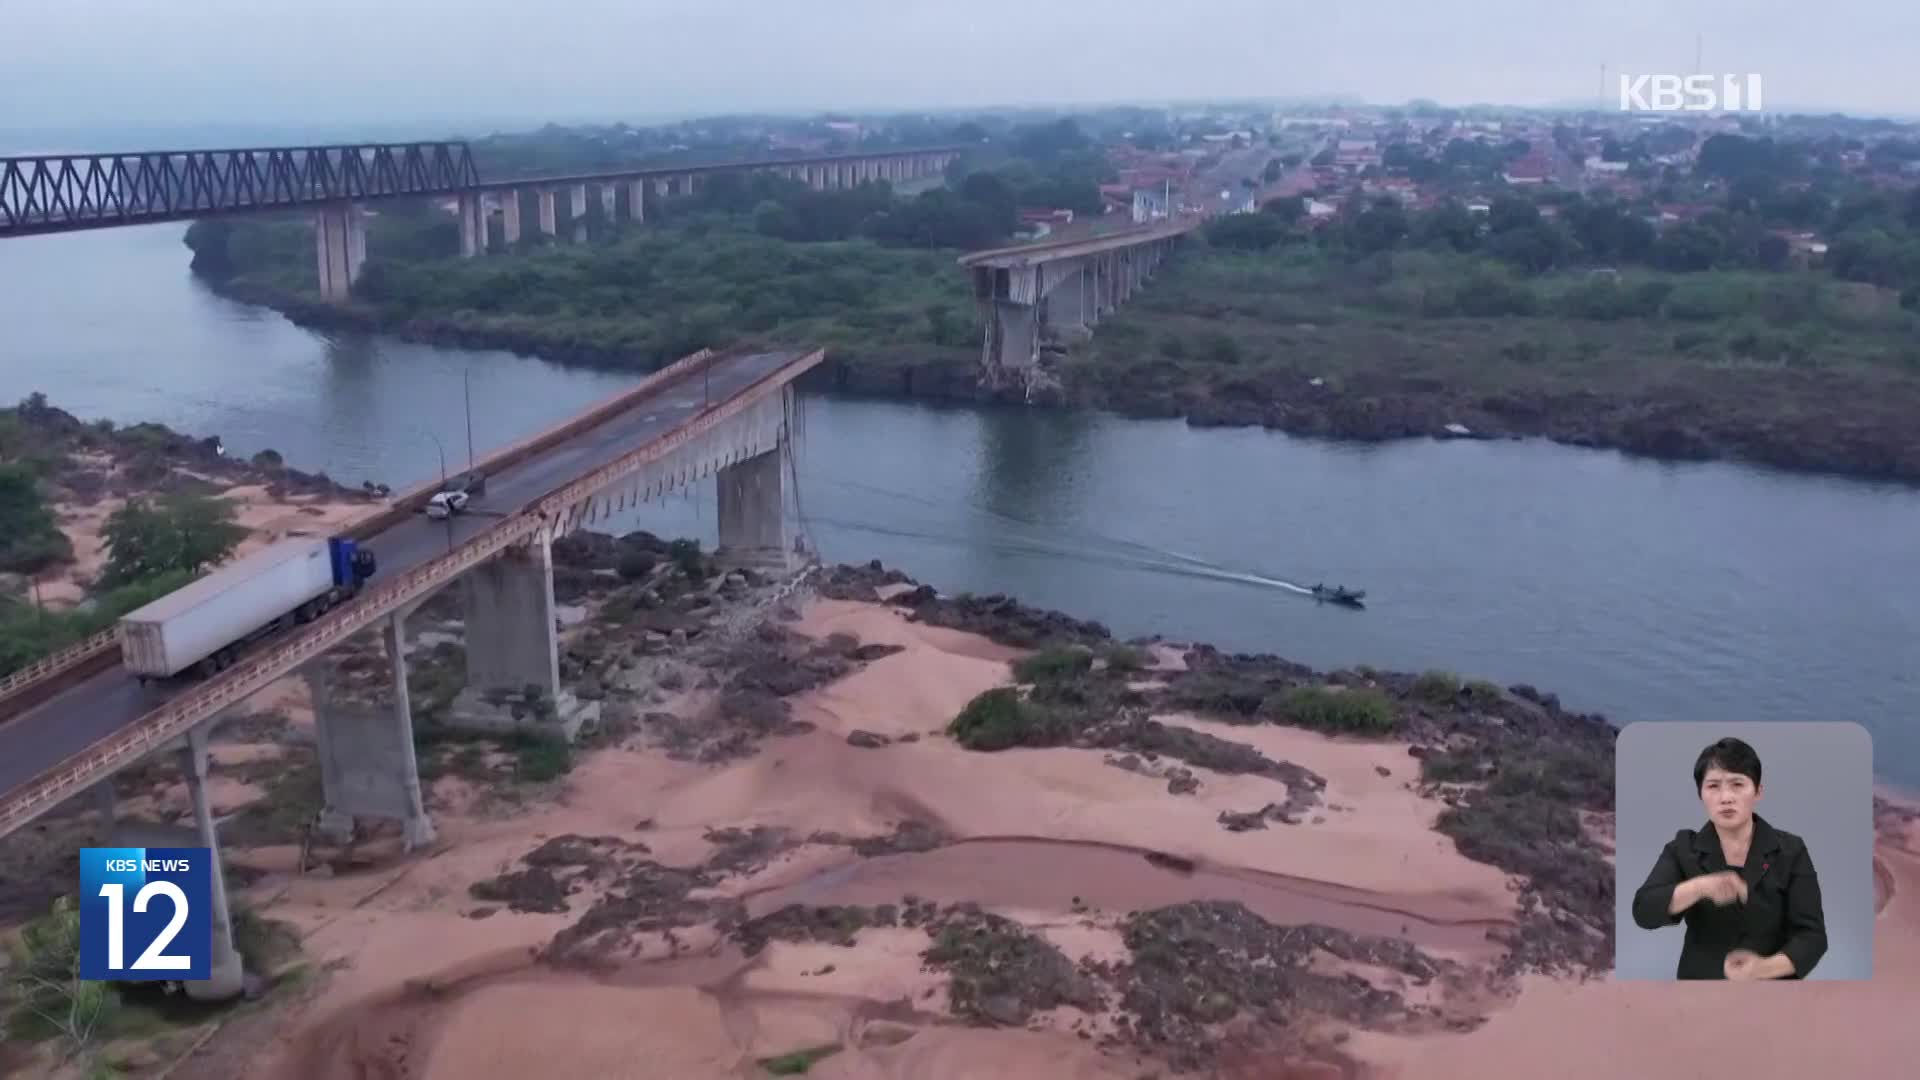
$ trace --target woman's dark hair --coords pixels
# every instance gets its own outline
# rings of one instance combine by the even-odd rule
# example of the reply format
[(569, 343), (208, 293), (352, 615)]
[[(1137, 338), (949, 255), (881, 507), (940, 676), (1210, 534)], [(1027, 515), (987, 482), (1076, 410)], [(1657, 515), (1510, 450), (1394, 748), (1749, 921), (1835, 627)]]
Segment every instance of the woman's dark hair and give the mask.
[(1702, 788), (1706, 771), (1715, 767), (1727, 772), (1747, 776), (1757, 788), (1761, 785), (1762, 765), (1759, 756), (1749, 744), (1739, 739), (1730, 737), (1720, 739), (1706, 747), (1699, 755), (1693, 770), (1696, 792)]

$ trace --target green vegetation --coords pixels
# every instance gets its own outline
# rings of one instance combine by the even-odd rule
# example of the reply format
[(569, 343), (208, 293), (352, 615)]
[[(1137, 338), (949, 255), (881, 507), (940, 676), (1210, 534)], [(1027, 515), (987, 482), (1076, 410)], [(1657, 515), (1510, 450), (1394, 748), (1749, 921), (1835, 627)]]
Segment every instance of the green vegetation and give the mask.
[(46, 655), (79, 642), (110, 627), (118, 618), (192, 581), (193, 574), (175, 571), (115, 588), (93, 597), (85, 607), (67, 611), (46, 611), (16, 598), (0, 598), (0, 676), (13, 671)]
[(1044, 706), (1025, 699), (1014, 688), (996, 688), (979, 694), (969, 702), (949, 725), (947, 733), (966, 749), (980, 751), (996, 751), (1019, 746), (1051, 746), (1063, 744), (1072, 734), (1072, 726), (1067, 718)]
[(798, 1050), (760, 1060), (759, 1065), (769, 1074), (775, 1076), (787, 1076), (804, 1075), (817, 1063), (841, 1051), (843, 1047), (838, 1042)]
[(1046, 648), (1013, 664), (1014, 677), (1020, 683), (1037, 683), (1075, 677), (1090, 670), (1094, 657), (1092, 652), (1086, 649), (1072, 646)]
[[(245, 530), (232, 522), (232, 505), (217, 499), (182, 494), (153, 503), (133, 499), (110, 517), (102, 533), (111, 553), (99, 582), (106, 590), (91, 597), (88, 602), (72, 610), (48, 611), (25, 599), (0, 596), (0, 674), (10, 672), (110, 627), (119, 617), (189, 583), (202, 569), (225, 558), (245, 535)], [(35, 503), (25, 503), (23, 517), (31, 518), (36, 512)], [(43, 499), (39, 500), (37, 511), (51, 515)]]
[(100, 582), (109, 588), (149, 581), (171, 574), (195, 575), (225, 559), (247, 535), (247, 530), (233, 521), (234, 506), (228, 501), (197, 495), (170, 495), (157, 500), (131, 499), (109, 517), (101, 533), (110, 554)]
[(33, 574), (72, 558), (72, 549), (41, 489), (39, 477), (31, 467), (21, 463), (0, 464), (0, 572)]
[(1453, 703), (1458, 696), (1462, 685), (1459, 677), (1451, 672), (1435, 670), (1429, 670), (1418, 677), (1413, 684), (1412, 691), (1413, 695), (1435, 705), (1447, 705)]
[(1312, 730), (1336, 734), (1381, 735), (1391, 733), (1397, 725), (1397, 712), (1391, 699), (1377, 691), (1369, 689), (1337, 689), (1326, 687), (1297, 687), (1270, 698), (1259, 709), (1271, 718)]
[(554, 735), (519, 732), (505, 740), (507, 747), (514, 753), (516, 778), (526, 783), (542, 783), (556, 779), (570, 772), (573, 765), (572, 748), (564, 738)]
[(27, 1041), (60, 1038), (72, 1054), (87, 1052), (99, 1037), (107, 1033), (121, 1009), (119, 995), (111, 983), (83, 981), (80, 977), (80, 914), (69, 898), (57, 898), (50, 913), (23, 926), (6, 974), (7, 1036)]
[(1154, 666), (1155, 661), (1151, 652), (1147, 649), (1132, 645), (1115, 643), (1102, 649), (1100, 654), (1109, 671), (1132, 673), (1146, 670)]

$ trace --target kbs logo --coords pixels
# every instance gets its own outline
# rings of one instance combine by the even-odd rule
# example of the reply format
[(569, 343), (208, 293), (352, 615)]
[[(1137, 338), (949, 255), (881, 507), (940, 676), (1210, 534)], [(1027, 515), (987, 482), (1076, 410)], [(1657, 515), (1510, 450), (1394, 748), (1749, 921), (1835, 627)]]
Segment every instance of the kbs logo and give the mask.
[(1763, 80), (1759, 74), (1733, 75), (1622, 75), (1619, 84), (1619, 110), (1624, 111), (1646, 111), (1659, 112), (1692, 111), (1704, 112), (1763, 111)]
[(82, 979), (127, 981), (202, 980), (210, 978), (212, 854), (208, 848), (83, 848), (81, 854), (80, 926)]

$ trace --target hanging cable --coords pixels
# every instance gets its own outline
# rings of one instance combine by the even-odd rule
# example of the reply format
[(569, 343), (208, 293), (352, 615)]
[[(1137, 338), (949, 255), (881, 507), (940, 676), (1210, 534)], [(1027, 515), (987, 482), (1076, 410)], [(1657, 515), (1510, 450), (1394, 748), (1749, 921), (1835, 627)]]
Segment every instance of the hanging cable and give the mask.
[(805, 511), (798, 468), (798, 458), (805, 431), (804, 412), (800, 405), (798, 393), (789, 386), (783, 390), (783, 406), (786, 431), (786, 459), (793, 492), (797, 534), (810, 566), (820, 564), (821, 557)]

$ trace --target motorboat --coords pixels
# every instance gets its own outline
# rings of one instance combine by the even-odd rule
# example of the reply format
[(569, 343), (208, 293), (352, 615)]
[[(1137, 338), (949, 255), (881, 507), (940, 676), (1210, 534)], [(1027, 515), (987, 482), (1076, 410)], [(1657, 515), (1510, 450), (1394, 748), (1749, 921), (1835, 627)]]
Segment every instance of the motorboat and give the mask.
[(1343, 586), (1327, 586), (1323, 584), (1317, 584), (1310, 590), (1317, 601), (1333, 603), (1356, 608), (1364, 607), (1363, 601), (1366, 594), (1364, 590), (1349, 589)]

